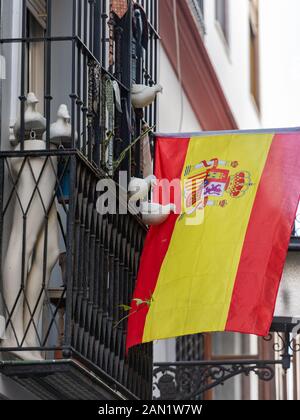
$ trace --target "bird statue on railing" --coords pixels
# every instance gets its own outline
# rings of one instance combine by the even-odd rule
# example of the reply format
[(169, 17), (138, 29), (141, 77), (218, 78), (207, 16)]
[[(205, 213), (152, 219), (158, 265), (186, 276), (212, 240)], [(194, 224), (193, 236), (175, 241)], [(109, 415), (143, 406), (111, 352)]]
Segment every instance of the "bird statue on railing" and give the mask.
[(134, 108), (139, 109), (144, 108), (152, 104), (154, 101), (158, 93), (162, 93), (164, 88), (160, 85), (148, 86), (141, 84), (133, 84), (131, 90), (132, 104)]
[[(35, 136), (38, 140), (42, 135), (46, 127), (46, 119), (36, 109), (36, 107), (39, 102), (35, 94), (32, 92), (27, 94), (26, 105), (24, 116), (25, 139), (28, 138), (31, 132), (35, 132)], [(14, 126), (14, 132), (15, 140), (12, 140), (12, 143), (18, 143), (20, 140), (21, 118), (19, 116)]]
[(171, 213), (176, 213), (176, 208), (175, 204), (169, 204), (164, 206), (160, 204), (156, 203), (148, 202), (141, 202), (141, 213), (142, 219), (145, 224), (149, 226), (155, 226), (159, 225), (163, 223), (167, 220)]
[(130, 182), (128, 187), (129, 195), (129, 203), (136, 203), (136, 202), (145, 200), (148, 196), (148, 194), (151, 188), (152, 188), (156, 185), (157, 179), (154, 175), (150, 175), (144, 179), (138, 178), (132, 178)]
[(6, 80), (6, 59), (4, 55), (0, 55), (0, 80)]
[[(72, 127), (70, 122), (71, 118), (68, 110), (67, 105), (63, 104), (59, 106), (57, 114), (57, 121), (50, 126), (50, 142), (59, 146), (70, 146), (72, 135)], [(46, 131), (43, 135), (43, 140), (46, 140)], [(75, 132), (75, 141), (77, 140), (78, 136), (77, 132)]]

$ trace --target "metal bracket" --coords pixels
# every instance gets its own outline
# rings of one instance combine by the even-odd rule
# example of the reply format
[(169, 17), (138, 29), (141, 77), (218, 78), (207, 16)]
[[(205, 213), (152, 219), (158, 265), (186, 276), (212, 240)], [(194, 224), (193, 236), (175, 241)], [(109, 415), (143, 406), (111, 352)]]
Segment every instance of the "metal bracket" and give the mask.
[(255, 359), (251, 360), (209, 361), (181, 362), (176, 362), (158, 363), (154, 365), (154, 399), (161, 400), (188, 400), (201, 399), (204, 392), (223, 384), (228, 380), (236, 376), (243, 374), (247, 376), (252, 372), (256, 374), (260, 381), (271, 381), (275, 376), (275, 366), (280, 364), (285, 371), (289, 369), (291, 365), (291, 360), (294, 353), (300, 351), (300, 345), (295, 342), (295, 337), (298, 333), (300, 328), (300, 318), (286, 318), (276, 317), (273, 321), (270, 335), (264, 338), (265, 341), (270, 341), (274, 338), (272, 333), (276, 333), (279, 340), (273, 344), (274, 353), (278, 353), (281, 358), (274, 360), (263, 360)]
[(223, 384), (228, 380), (236, 376), (243, 374), (247, 376), (252, 372), (256, 374), (260, 380), (269, 381), (273, 379), (275, 375), (274, 365), (282, 364), (280, 361), (236, 360), (223, 362), (217, 361), (179, 362), (171, 364), (167, 363), (156, 364), (154, 371), (154, 399), (163, 400), (188, 400), (201, 399), (203, 393), (211, 389)]

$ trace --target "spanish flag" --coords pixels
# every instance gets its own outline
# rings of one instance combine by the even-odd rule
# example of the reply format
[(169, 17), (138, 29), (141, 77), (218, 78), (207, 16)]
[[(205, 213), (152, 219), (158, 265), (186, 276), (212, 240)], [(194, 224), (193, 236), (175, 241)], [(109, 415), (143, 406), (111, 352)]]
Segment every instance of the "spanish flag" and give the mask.
[[(229, 331), (264, 336), (268, 334), (272, 320), (277, 294), (300, 197), (300, 129), (268, 131), (206, 133), (189, 136), (156, 135), (155, 174), (160, 182), (155, 191), (155, 200), (161, 204), (176, 203), (177, 214), (171, 214), (163, 224), (150, 228), (144, 247), (128, 324), (127, 348), (143, 343), (197, 333)], [(180, 190), (179, 199), (176, 190), (176, 179)]]

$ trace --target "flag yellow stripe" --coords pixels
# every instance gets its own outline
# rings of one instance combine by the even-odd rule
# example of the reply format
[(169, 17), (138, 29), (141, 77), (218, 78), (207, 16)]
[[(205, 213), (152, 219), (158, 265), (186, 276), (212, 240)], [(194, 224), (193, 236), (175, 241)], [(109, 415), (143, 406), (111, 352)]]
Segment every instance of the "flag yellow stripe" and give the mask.
[[(167, 253), (162, 265), (151, 305), (148, 312), (144, 329), (143, 342), (208, 331), (221, 331), (225, 329), (233, 289), (248, 223), (260, 180), (272, 142), (273, 134), (234, 134), (230, 135), (191, 138), (182, 175), (183, 181), (206, 169), (197, 167), (204, 159), (208, 162), (218, 156), (220, 163), (219, 169), (229, 170), (231, 176), (241, 171), (249, 171), (253, 184), (242, 197), (233, 199), (226, 191), (221, 199), (228, 201), (228, 205), (224, 207), (219, 206), (217, 197), (210, 197), (210, 206), (205, 207), (203, 223), (192, 225), (195, 214), (178, 218)], [(230, 162), (238, 162), (238, 167), (230, 166)], [(191, 171), (186, 171), (186, 166), (190, 166)]]

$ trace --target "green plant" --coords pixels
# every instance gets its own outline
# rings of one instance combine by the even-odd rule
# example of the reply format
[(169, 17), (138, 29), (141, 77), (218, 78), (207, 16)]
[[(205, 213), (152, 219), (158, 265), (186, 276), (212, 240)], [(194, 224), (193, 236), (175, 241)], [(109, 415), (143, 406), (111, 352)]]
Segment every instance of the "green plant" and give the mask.
[(121, 164), (126, 157), (127, 154), (135, 145), (137, 143), (141, 140), (154, 129), (155, 126), (151, 126), (153, 127), (150, 127), (141, 134), (141, 135), (131, 142), (131, 144), (121, 152), (119, 157), (118, 160), (114, 161), (113, 164), (113, 170), (115, 171)]
[(141, 310), (145, 305), (149, 307), (150, 309), (152, 302), (153, 304), (154, 300), (152, 293), (150, 293), (150, 298), (146, 300), (141, 299), (137, 298), (133, 299), (133, 303), (134, 301), (136, 304), (137, 309), (132, 312), (131, 313), (132, 307), (124, 304), (119, 305), (120, 308), (124, 310), (123, 311), (127, 312), (131, 312), (124, 317), (122, 319), (115, 323), (114, 328), (117, 328), (120, 324), (131, 316), (135, 314)]
[[(150, 127), (141, 133), (141, 135), (132, 141), (128, 147), (123, 150), (120, 154), (118, 159), (117, 160), (112, 162), (112, 169), (113, 173), (117, 170), (127, 155), (135, 145), (154, 129), (154, 125), (153, 127)], [(105, 157), (110, 142), (114, 139), (115, 135), (114, 131), (108, 131), (107, 130), (106, 137), (103, 142), (102, 149), (103, 156)], [(107, 163), (104, 161), (102, 162), (103, 168), (106, 172), (109, 168), (107, 167)]]

